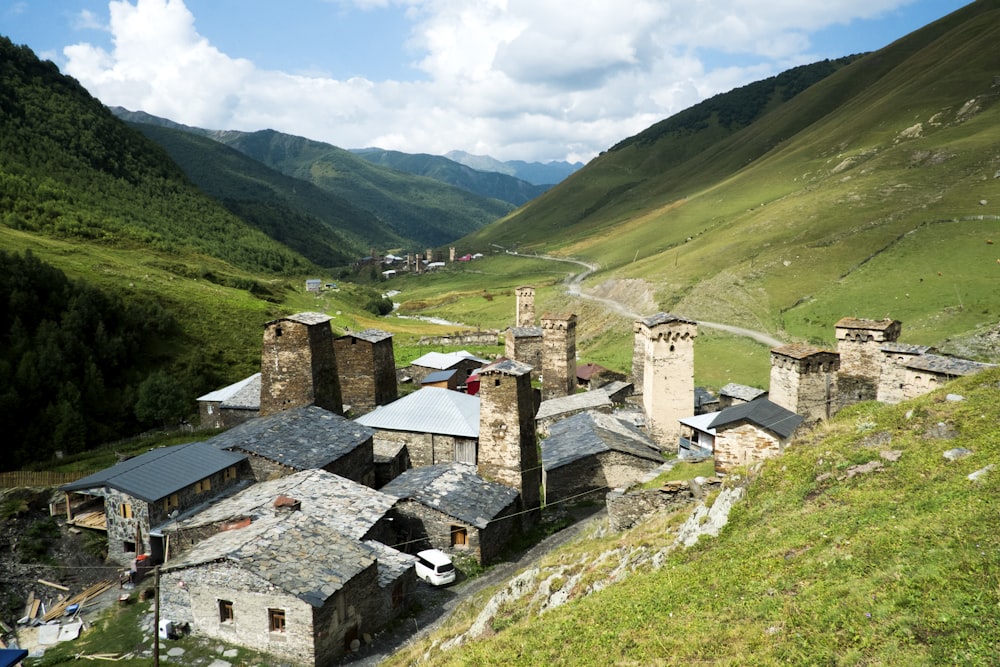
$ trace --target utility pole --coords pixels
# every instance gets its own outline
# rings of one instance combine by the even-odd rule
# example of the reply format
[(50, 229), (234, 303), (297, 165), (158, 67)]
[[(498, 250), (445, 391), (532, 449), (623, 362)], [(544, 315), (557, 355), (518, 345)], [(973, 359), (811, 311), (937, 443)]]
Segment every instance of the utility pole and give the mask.
[(160, 645), (159, 638), (160, 604), (160, 596), (159, 565), (154, 566), (154, 626), (153, 663), (154, 667), (159, 667), (159, 651)]

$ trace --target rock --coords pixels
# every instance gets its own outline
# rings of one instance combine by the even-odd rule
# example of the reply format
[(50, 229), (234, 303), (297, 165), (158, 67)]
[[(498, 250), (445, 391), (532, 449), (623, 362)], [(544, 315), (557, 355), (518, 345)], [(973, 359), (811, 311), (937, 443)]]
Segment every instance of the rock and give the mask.
[(208, 667), (232, 667), (232, 663), (225, 660), (220, 659), (216, 659), (209, 663)]
[(902, 454), (902, 450), (884, 450), (879, 452), (880, 457), (885, 460), (891, 462), (895, 462), (899, 460)]
[(221, 652), (223, 657), (230, 658), (236, 658), (238, 655), (238, 649), (230, 648), (232, 649), (227, 649)]
[(953, 426), (940, 421), (939, 423), (934, 426), (929, 428), (924, 434), (924, 438), (941, 439), (950, 439), (955, 438), (958, 434), (957, 429)]
[(171, 647), (167, 652), (167, 656), (173, 658), (182, 656), (185, 652), (185, 649), (181, 647)]
[(946, 395), (946, 400), (952, 402), (957, 402), (964, 401), (965, 397), (961, 395), (957, 394), (952, 394), (950, 393)]
[(990, 464), (983, 468), (968, 475), (966, 478), (973, 482), (979, 482), (983, 480), (994, 468), (994, 464)]
[(972, 451), (965, 448), (954, 448), (948, 450), (943, 453), (944, 458), (949, 461), (955, 461), (965, 457), (973, 453)]
[(884, 466), (881, 460), (873, 460), (865, 464), (861, 464), (849, 467), (846, 471), (847, 475), (847, 478), (851, 478), (857, 475), (870, 473), (881, 470)]

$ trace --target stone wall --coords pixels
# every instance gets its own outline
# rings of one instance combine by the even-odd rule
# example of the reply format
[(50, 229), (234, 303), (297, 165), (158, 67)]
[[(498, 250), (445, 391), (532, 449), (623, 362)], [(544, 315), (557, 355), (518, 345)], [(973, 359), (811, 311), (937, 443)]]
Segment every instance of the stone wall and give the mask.
[(348, 453), (324, 467), (326, 471), (336, 474), (363, 485), (375, 488), (374, 456), (373, 451), (373, 439), (368, 439)]
[[(436, 548), (446, 552), (471, 557), (483, 565), (498, 558), (518, 528), (518, 522), (515, 516), (519, 505), (516, 500), (507, 507), (482, 530), (417, 502), (407, 499), (397, 503), (393, 511), (397, 532), (398, 543), (406, 544), (408, 552), (415, 553), (426, 548)], [(460, 546), (453, 545), (453, 536), (457, 528), (465, 531), (465, 544)]]
[(606, 498), (609, 526), (612, 530), (619, 531), (627, 530), (658, 513), (673, 510), (696, 501), (690, 484), (686, 482), (669, 482), (659, 489), (641, 489), (627, 492), (623, 489), (619, 488), (607, 493)]
[(514, 330), (508, 330), (505, 339), (505, 349), (504, 353), (507, 358), (516, 360), (532, 367), (532, 373), (535, 378), (540, 377), (542, 372), (543, 340), (541, 336), (515, 336)]
[(532, 286), (521, 286), (516, 288), (515, 292), (516, 296), (516, 311), (515, 326), (522, 327), (530, 327), (535, 326), (535, 288)]
[(338, 414), (343, 412), (338, 373), (329, 317), (314, 312), (268, 322), (264, 329), (261, 363), (261, 392), (260, 415), (265, 416), (296, 407), (314, 404)]
[(543, 482), (546, 504), (569, 500), (579, 502), (595, 496), (602, 497), (607, 493), (609, 488), (627, 487), (636, 483), (652, 470), (658, 467), (662, 462), (653, 461), (615, 451), (607, 451), (595, 455), (587, 456), (550, 471), (543, 471)]
[(737, 467), (747, 465), (779, 455), (784, 449), (786, 441), (769, 432), (747, 422), (729, 428), (717, 430), (714, 443), (715, 472), (726, 474)]
[(636, 335), (642, 338), (644, 359), (642, 397), (644, 410), (650, 435), (663, 450), (675, 450), (680, 434), (680, 419), (691, 416), (695, 406), (694, 375), (694, 342), (698, 333), (697, 323), (665, 314), (660, 314), (636, 322), (634, 329)]
[(343, 403), (351, 406), (353, 414), (359, 416), (370, 412), (380, 405), (386, 405), (398, 397), (393, 346), (391, 337), (374, 343), (352, 335), (346, 335), (334, 340)]
[(380, 449), (400, 446), (404, 446), (408, 452), (410, 462), (413, 467), (421, 467), (435, 464), (455, 461), (455, 452), (456, 444), (463, 443), (477, 443), (475, 439), (465, 438), (447, 435), (384, 430), (376, 430), (375, 437)]
[(779, 351), (786, 348), (780, 348), (771, 352), (771, 366), (769, 393), (769, 399), (774, 403), (805, 417), (805, 425), (812, 425), (819, 421), (828, 419), (833, 413), (837, 398), (837, 374), (839, 370), (839, 356), (834, 352), (816, 349), (807, 353), (797, 349), (795, 353), (804, 355), (798, 357), (785, 354)]
[(573, 394), (576, 390), (576, 329), (577, 319), (574, 314), (568, 315), (544, 315), (541, 321), (542, 335), (542, 372), (543, 380), (542, 391), (544, 400)]
[(469, 331), (463, 331), (445, 335), (422, 337), (418, 340), (418, 345), (448, 346), (499, 346), (500, 331), (496, 330), (471, 330)]
[(869, 377), (862, 377), (838, 373), (837, 378), (837, 387), (834, 413), (848, 406), (865, 401), (873, 401), (877, 399), (878, 381)]

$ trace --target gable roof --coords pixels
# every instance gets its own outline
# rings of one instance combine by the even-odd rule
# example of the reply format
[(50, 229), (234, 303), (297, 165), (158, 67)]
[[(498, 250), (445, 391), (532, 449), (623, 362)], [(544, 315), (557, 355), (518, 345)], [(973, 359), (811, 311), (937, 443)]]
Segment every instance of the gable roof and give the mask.
[(373, 411), (354, 420), (368, 428), (419, 433), (428, 433), (473, 438), (479, 438), (480, 397), (438, 387), (422, 387), (421, 389), (384, 406), (379, 406)]
[(369, 328), (358, 332), (350, 332), (340, 336), (341, 339), (346, 338), (356, 338), (373, 344), (392, 338), (392, 334), (388, 332), (373, 328)]
[(257, 575), (285, 592), (302, 600), (315, 607), (320, 607), (345, 584), (377, 561), (377, 553), (372, 547), (344, 536), (330, 526), (313, 521), (310, 517), (294, 512), (288, 515), (263, 518), (241, 528), (217, 533), (198, 543), (176, 561), (168, 562), (161, 570), (167, 572), (223, 561)]
[(924, 354), (902, 362), (906, 367), (913, 370), (925, 371), (940, 375), (955, 377), (971, 375), (990, 368), (995, 368), (994, 364), (983, 363), (965, 359), (929, 354)]
[(768, 393), (766, 390), (736, 383), (728, 383), (719, 390), (719, 395), (734, 398), (745, 401), (752, 401)]
[(541, 338), (543, 335), (542, 328), (537, 326), (515, 326), (510, 328), (511, 335), (515, 338)]
[(583, 412), (553, 424), (550, 429), (550, 436), (541, 442), (543, 468), (547, 471), (555, 469), (586, 457), (609, 451), (616, 451), (659, 463), (664, 461), (653, 440), (633, 425), (618, 419), (612, 415), (594, 412)]
[(719, 414), (719, 411), (716, 411), (679, 419), (679, 423), (690, 427), (697, 430), (714, 436), (716, 432), (711, 424)]
[(482, 529), (519, 497), (517, 490), (499, 483), (488, 481), (478, 475), (475, 466), (463, 463), (453, 462), (415, 468), (406, 471), (383, 487), (381, 492), (402, 499), (408, 499)]
[(610, 408), (614, 405), (607, 392), (599, 390), (576, 393), (565, 396), (553, 398), (542, 401), (535, 416), (536, 420), (546, 419), (570, 412), (577, 412), (583, 410), (604, 407)]
[(175, 446), (154, 449), (98, 472), (63, 486), (63, 491), (78, 491), (104, 487), (111, 488), (146, 502), (155, 502), (242, 461), (248, 457), (244, 454), (219, 450), (205, 442), (194, 442)]
[(258, 372), (235, 383), (208, 393), (197, 398), (196, 401), (217, 402), (223, 402), (230, 399), (241, 391), (255, 380), (257, 381), (258, 391), (259, 394), (259, 385), (261, 373)]
[(596, 363), (585, 363), (576, 365), (576, 375), (577, 379), (588, 383), (592, 378), (594, 374), (607, 371), (608, 369)]
[(462, 351), (445, 353), (435, 352), (429, 352), (414, 360), (411, 365), (444, 370), (449, 369), (461, 362), (469, 360), (482, 364), (488, 363), (488, 360), (479, 358), (466, 351)]
[(800, 424), (804, 421), (804, 417), (788, 410), (763, 397), (749, 402), (729, 407), (717, 413), (715, 418), (708, 426), (718, 431), (729, 425), (744, 421), (748, 421), (762, 428), (770, 431), (784, 438), (789, 437)]
[(442, 382), (446, 382), (454, 376), (458, 371), (455, 369), (449, 369), (451, 370), (437, 371), (428, 374), (421, 382), (421, 384), (429, 384)]
[(323, 467), (348, 454), (372, 438), (373, 432), (365, 426), (314, 405), (309, 405), (279, 412), (269, 416), (252, 419), (206, 441), (217, 448), (225, 450), (240, 450), (298, 470)]

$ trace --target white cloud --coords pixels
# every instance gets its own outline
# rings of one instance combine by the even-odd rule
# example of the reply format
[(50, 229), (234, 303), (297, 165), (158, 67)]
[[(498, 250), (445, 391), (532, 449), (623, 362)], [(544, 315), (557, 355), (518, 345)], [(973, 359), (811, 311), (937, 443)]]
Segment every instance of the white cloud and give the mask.
[[(275, 129), (346, 147), (378, 146), (410, 152), (444, 153), (455, 148), (505, 159), (587, 159), (624, 138), (706, 97), (809, 60), (809, 30), (883, 12), (909, 0), (830, 0), (824, 3), (803, 3), (798, 0), (706, 0), (682, 3), (659, 0), (631, 0), (626, 7), (614, 0), (327, 0), (360, 10), (392, 6), (405, 13), (413, 25), (409, 44), (423, 77), (412, 81), (338, 80), (323, 74), (309, 76), (262, 70), (249, 61), (225, 55), (198, 33), (196, 19), (181, 0), (116, 0), (109, 3), (113, 48), (109, 51), (84, 43), (65, 48), (66, 70), (106, 104), (142, 110), (186, 124), (218, 129)], [(717, 53), (738, 54), (745, 65), (709, 70), (705, 57)], [(94, 16), (80, 16), (89, 23), (97, 23)]]

